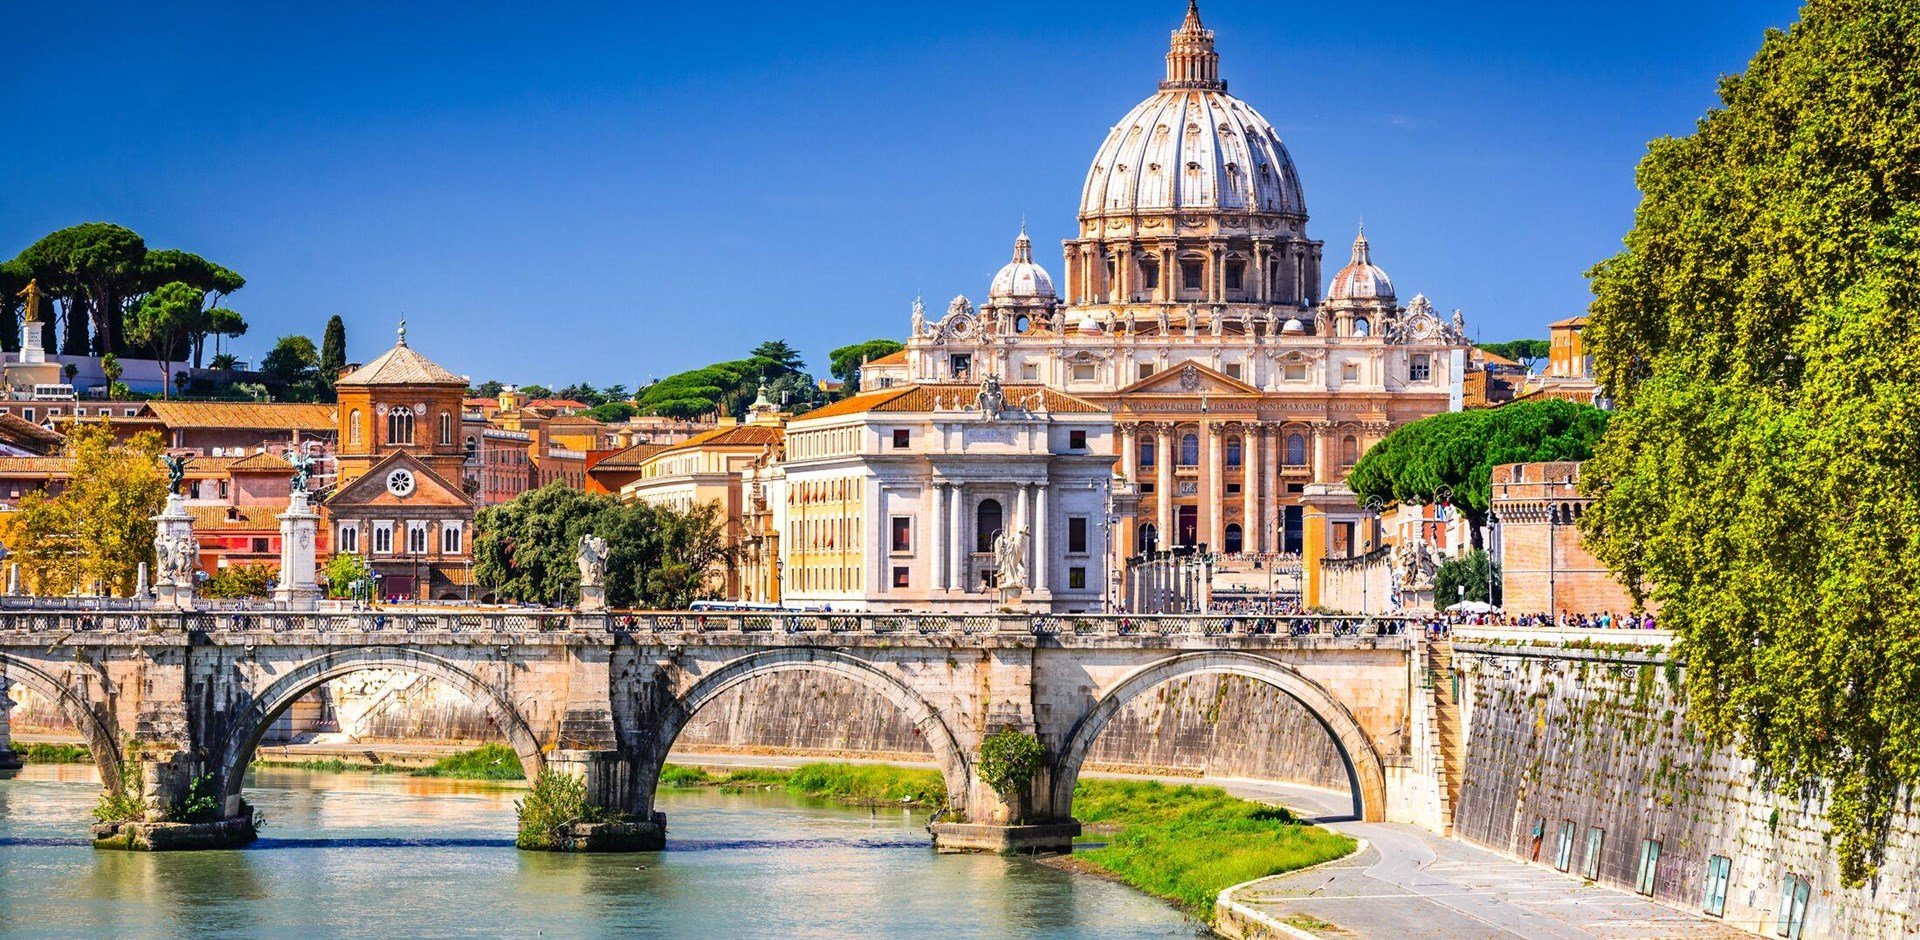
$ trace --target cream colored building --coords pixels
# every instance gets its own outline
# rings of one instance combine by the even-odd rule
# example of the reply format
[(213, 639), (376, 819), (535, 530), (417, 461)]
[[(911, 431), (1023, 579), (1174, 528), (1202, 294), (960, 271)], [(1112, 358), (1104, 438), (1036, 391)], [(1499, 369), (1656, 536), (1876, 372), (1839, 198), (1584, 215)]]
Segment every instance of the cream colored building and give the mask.
[(981, 380), (1040, 384), (1106, 409), (1116, 423), (1112, 455), (1139, 498), (1139, 515), (1115, 535), (1121, 557), (1155, 546), (1200, 545), (1231, 556), (1303, 555), (1311, 570), (1326, 551), (1363, 552), (1365, 543), (1341, 525), (1359, 513), (1339, 484), (1362, 453), (1400, 423), (1461, 407), (1468, 346), (1463, 315), (1444, 316), (1422, 295), (1403, 303), (1363, 232), (1354, 239), (1348, 261), (1329, 281), (1321, 281), (1322, 242), (1310, 238), (1302, 180), (1273, 126), (1247, 103), (1227, 93), (1211, 32), (1192, 6), (1171, 44), (1159, 89), (1120, 120), (1096, 152), (1082, 191), (1077, 237), (1065, 242), (1062, 285), (1033, 259), (1030, 239), (1021, 231), (1011, 259), (990, 282), (984, 305), (957, 296), (936, 320), (916, 300), (905, 350), (863, 369), (862, 388)]
[(947, 384), (891, 387), (859, 394), (795, 418), (788, 425), (784, 460), (764, 479), (779, 547), (782, 597), (789, 606), (882, 611), (986, 612), (1004, 607), (1065, 613), (1103, 610), (1108, 596), (1108, 521), (1112, 504), (1112, 419), (1096, 405), (1039, 385)]

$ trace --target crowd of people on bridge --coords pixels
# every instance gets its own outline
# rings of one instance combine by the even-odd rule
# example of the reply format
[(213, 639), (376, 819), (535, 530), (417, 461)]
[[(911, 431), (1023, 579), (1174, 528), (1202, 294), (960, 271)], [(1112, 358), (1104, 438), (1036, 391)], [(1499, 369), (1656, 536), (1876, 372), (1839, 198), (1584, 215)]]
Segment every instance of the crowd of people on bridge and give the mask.
[(1543, 628), (1610, 630), (1614, 629), (1653, 630), (1658, 628), (1655, 615), (1649, 612), (1633, 611), (1623, 614), (1611, 611), (1578, 612), (1564, 611), (1557, 616), (1546, 613), (1512, 613), (1495, 610), (1483, 612), (1451, 611), (1435, 617), (1429, 624), (1429, 633), (1446, 636), (1455, 626), (1509, 626)]

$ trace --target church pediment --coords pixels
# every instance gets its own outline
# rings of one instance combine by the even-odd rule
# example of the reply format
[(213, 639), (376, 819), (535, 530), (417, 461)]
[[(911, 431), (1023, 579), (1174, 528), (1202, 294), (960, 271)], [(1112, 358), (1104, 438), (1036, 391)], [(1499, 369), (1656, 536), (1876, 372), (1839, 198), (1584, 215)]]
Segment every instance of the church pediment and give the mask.
[(382, 508), (400, 510), (411, 508), (471, 508), (474, 502), (457, 485), (444, 479), (425, 464), (404, 451), (396, 451), (373, 465), (367, 472), (327, 499), (326, 505), (338, 508)]
[(1120, 390), (1120, 394), (1224, 395), (1259, 395), (1259, 389), (1198, 363), (1190, 360), (1169, 367)]

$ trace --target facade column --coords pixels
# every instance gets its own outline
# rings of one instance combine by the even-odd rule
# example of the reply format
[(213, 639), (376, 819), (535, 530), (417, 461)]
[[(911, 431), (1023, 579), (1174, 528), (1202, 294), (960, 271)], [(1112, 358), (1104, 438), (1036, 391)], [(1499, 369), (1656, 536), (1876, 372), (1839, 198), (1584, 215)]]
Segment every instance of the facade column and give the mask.
[(1243, 552), (1256, 553), (1261, 551), (1261, 529), (1259, 523), (1261, 447), (1262, 430), (1256, 423), (1250, 423), (1245, 426), (1242, 445), (1242, 508)]
[(1173, 544), (1173, 501), (1175, 455), (1172, 451), (1172, 429), (1168, 424), (1156, 424), (1156, 456), (1157, 548), (1167, 548)]
[(1206, 507), (1206, 526), (1207, 540), (1212, 551), (1217, 552), (1224, 550), (1224, 509), (1225, 503), (1223, 430), (1219, 424), (1208, 424), (1203, 440), (1205, 451), (1203, 456), (1208, 478), (1202, 490)]
[(1208, 245), (1206, 268), (1207, 282), (1205, 296), (1209, 303), (1220, 303), (1224, 301), (1224, 252), (1221, 245)]
[[(1032, 522), (1030, 496), (1032, 484), (1020, 483), (1016, 485), (1016, 503), (1015, 518), (1010, 528), (1010, 532), (1026, 536), (1028, 542), (1025, 550), (1030, 553), (1032, 546)], [(1033, 568), (1029, 557), (1027, 567), (1028, 576), (1032, 576)], [(1027, 589), (1032, 589), (1030, 583)]]
[(931, 512), (929, 545), (931, 565), (931, 587), (937, 591), (946, 589), (948, 585), (946, 559), (948, 535), (946, 529), (946, 484), (937, 482), (931, 485)]
[(1328, 463), (1328, 441), (1331, 434), (1331, 427), (1323, 423), (1318, 423), (1311, 428), (1312, 467), (1311, 482), (1324, 482), (1328, 477), (1326, 470)]
[(967, 554), (963, 526), (964, 486), (957, 483), (949, 487), (948, 500), (949, 523), (947, 535), (948, 553), (948, 571), (947, 588), (951, 591), (967, 592), (968, 586), (964, 579), (963, 560)]
[(1034, 589), (1039, 592), (1051, 593), (1048, 561), (1053, 554), (1048, 541), (1049, 533), (1047, 483), (1035, 484), (1033, 498), (1034, 506), (1032, 549), (1033, 555), (1030, 565)]
[(1278, 553), (1283, 550), (1278, 524), (1280, 489), (1278, 474), (1278, 465), (1282, 456), (1282, 429), (1276, 425), (1271, 425), (1264, 429), (1263, 484), (1262, 515), (1263, 542), (1271, 547), (1267, 550)]
[(1137, 442), (1137, 425), (1121, 425), (1117, 429), (1122, 436), (1121, 445), (1122, 477), (1129, 483), (1137, 483), (1137, 467), (1138, 463)]
[(1131, 242), (1121, 242), (1113, 247), (1115, 281), (1112, 286), (1113, 295), (1110, 301), (1117, 304), (1131, 303), (1132, 298), (1134, 271), (1133, 248)]

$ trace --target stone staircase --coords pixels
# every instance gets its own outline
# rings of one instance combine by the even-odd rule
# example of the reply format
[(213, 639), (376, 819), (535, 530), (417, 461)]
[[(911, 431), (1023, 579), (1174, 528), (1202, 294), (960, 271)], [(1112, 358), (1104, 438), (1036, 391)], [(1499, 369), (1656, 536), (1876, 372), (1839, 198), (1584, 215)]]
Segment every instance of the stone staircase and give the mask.
[(1444, 784), (1441, 794), (1445, 834), (1452, 835), (1454, 813), (1459, 804), (1464, 768), (1465, 747), (1460, 708), (1454, 692), (1453, 657), (1450, 638), (1436, 637), (1429, 640), (1426, 650), (1426, 667), (1431, 686), (1432, 717), (1444, 773)]

